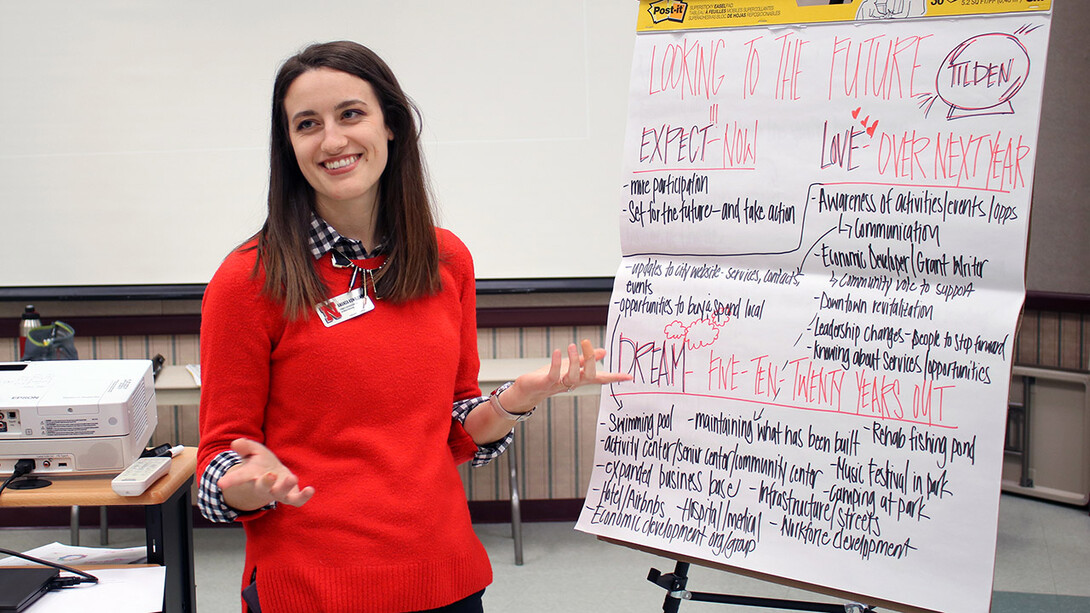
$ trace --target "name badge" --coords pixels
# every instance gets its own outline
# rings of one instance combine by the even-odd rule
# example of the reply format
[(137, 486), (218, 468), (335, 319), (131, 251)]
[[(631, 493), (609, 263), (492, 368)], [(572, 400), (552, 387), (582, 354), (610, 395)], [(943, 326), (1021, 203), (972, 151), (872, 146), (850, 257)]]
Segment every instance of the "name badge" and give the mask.
[(375, 304), (361, 288), (356, 288), (324, 302), (315, 305), (315, 309), (324, 325), (329, 327), (367, 313), (375, 308)]

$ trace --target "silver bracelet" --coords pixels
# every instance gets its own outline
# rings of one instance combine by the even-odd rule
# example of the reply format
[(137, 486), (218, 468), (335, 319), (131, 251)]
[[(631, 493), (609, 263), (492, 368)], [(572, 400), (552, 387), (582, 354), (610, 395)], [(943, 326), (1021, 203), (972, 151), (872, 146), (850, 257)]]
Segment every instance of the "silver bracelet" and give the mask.
[(507, 420), (517, 422), (523, 422), (530, 418), (536, 409), (535, 407), (524, 413), (512, 413), (506, 410), (502, 405), (499, 399), (499, 394), (510, 386), (503, 386), (492, 391), (489, 397), (489, 401), (494, 411), (501, 417)]

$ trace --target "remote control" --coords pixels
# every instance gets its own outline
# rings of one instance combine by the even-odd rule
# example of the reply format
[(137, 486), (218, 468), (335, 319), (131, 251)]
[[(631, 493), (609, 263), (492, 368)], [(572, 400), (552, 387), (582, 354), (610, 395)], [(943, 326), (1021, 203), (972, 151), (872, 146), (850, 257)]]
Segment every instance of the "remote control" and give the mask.
[(121, 496), (137, 496), (141, 494), (154, 482), (169, 471), (172, 457), (147, 457), (138, 459), (111, 481), (112, 489)]

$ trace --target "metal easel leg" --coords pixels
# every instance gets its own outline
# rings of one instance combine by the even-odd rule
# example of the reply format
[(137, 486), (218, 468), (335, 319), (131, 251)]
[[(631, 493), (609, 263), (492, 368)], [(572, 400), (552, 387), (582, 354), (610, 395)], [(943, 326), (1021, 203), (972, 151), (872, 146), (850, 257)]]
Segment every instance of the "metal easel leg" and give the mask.
[(677, 561), (674, 572), (663, 575), (659, 570), (652, 568), (648, 575), (648, 580), (668, 590), (662, 609), (664, 613), (678, 613), (681, 600), (739, 605), (754, 607), (799, 611), (809, 611), (821, 613), (875, 613), (875, 609), (867, 605), (858, 603), (849, 603), (837, 604), (799, 601), (703, 592), (692, 592), (686, 589), (690, 564), (685, 562)]
[(677, 560), (674, 572), (663, 576), (657, 569), (651, 569), (648, 576), (648, 580), (667, 590), (662, 609), (664, 613), (678, 613), (681, 600), (689, 598), (689, 592), (685, 589), (688, 577), (687, 573), (691, 564)]

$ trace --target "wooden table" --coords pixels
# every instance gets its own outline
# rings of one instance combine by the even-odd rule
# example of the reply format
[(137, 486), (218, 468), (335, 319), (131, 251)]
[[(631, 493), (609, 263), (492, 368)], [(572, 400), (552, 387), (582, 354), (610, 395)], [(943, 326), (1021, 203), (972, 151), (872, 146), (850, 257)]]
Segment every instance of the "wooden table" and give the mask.
[(119, 496), (110, 488), (114, 475), (96, 476), (67, 476), (47, 475), (53, 484), (45, 488), (33, 490), (20, 490), (6, 489), (0, 499), (0, 508), (25, 507), (120, 506), (142, 505), (145, 510), (145, 525), (148, 563), (166, 566), (166, 580), (164, 597), (164, 613), (194, 613), (196, 604), (192, 530), (192, 504), (190, 492), (196, 466), (196, 448), (187, 447), (172, 460), (170, 472), (155, 482), (144, 494), (134, 497)]

